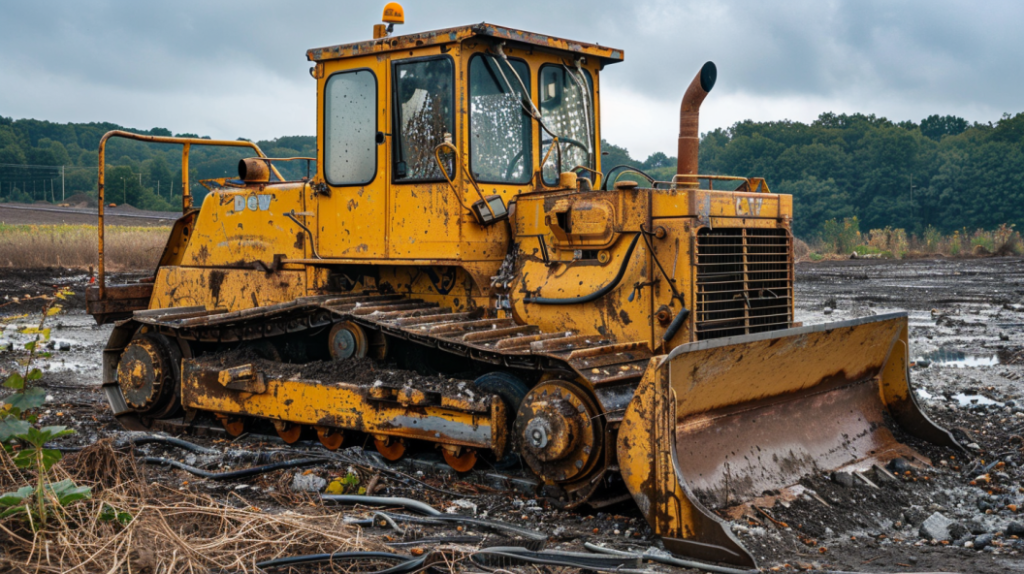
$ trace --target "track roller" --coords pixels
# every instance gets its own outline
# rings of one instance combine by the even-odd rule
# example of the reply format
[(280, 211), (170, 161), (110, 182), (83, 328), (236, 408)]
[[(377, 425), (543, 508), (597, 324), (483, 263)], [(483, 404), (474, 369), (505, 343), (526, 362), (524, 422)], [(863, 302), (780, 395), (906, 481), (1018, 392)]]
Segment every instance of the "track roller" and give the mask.
[(334, 325), (329, 333), (328, 340), (330, 355), (335, 360), (342, 360), (366, 357), (369, 349), (369, 337), (364, 327), (349, 321), (343, 321)]
[(292, 423), (285, 421), (278, 421), (274, 420), (273, 424), (278, 435), (286, 444), (293, 444), (298, 441), (302, 433), (302, 426), (297, 424)]
[(466, 447), (443, 445), (442, 448), (443, 458), (450, 467), (461, 473), (470, 471), (475, 465), (477, 461), (477, 454), (476, 450)]
[(226, 432), (230, 437), (235, 438), (241, 435), (245, 432), (245, 422), (243, 418), (222, 414), (216, 413), (216, 417)]
[(374, 444), (379, 453), (387, 460), (392, 461), (396, 461), (402, 458), (406, 451), (406, 444), (404, 440), (399, 438), (387, 436), (375, 436)]
[(340, 448), (344, 441), (345, 435), (343, 430), (331, 427), (315, 426), (319, 442), (327, 449), (331, 451), (335, 451)]

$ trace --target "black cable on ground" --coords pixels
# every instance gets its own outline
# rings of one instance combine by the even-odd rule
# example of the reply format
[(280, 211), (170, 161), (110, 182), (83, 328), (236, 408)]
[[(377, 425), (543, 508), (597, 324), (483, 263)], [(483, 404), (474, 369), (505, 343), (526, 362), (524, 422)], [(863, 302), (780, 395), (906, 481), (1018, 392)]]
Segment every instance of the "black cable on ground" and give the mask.
[(276, 470), (306, 466), (330, 461), (323, 458), (310, 458), (285, 461), (244, 469), (216, 473), (203, 470), (174, 460), (161, 457), (142, 457), (139, 462), (147, 464), (156, 464), (167, 465), (184, 470), (194, 475), (204, 478), (217, 481), (239, 479), (271, 472)]
[(533, 551), (518, 547), (492, 547), (477, 551), (470, 555), (471, 560), (481, 566), (492, 567), (499, 565), (503, 567), (514, 564), (546, 565), (567, 567), (602, 572), (633, 573), (648, 572), (641, 568), (641, 560), (636, 556), (620, 556), (583, 553), (548, 551)]
[(749, 574), (759, 572), (755, 569), (742, 569), (720, 566), (703, 562), (679, 559), (672, 556), (664, 556), (646, 552), (640, 553), (618, 550), (600, 546), (585, 541), (584, 545), (586, 549), (597, 552), (609, 555), (622, 556), (630, 556), (663, 564), (688, 568), (698, 569), (717, 574)]
[(425, 538), (417, 540), (398, 542), (386, 542), (385, 545), (392, 547), (413, 547), (428, 544), (452, 544), (457, 543), (464, 544), (479, 543), (485, 539), (479, 536), (452, 536), (450, 537), (437, 537)]
[(255, 565), (259, 569), (278, 568), (288, 566), (348, 560), (392, 560), (404, 562), (409, 561), (410, 557), (397, 554), (384, 552), (373, 552), (364, 551), (360, 552), (342, 552), (331, 554), (315, 554), (284, 557), (260, 562)]
[(128, 441), (132, 446), (136, 447), (148, 444), (162, 444), (183, 449), (197, 454), (212, 455), (219, 455), (223, 454), (221, 451), (205, 447), (180, 439), (173, 437), (157, 435), (143, 435), (141, 436), (129, 436)]
[(386, 569), (375, 572), (370, 574), (412, 574), (428, 567), (436, 561), (435, 553), (427, 553), (418, 558), (414, 558), (383, 552), (342, 552), (331, 554), (315, 554), (287, 557), (256, 563), (257, 568), (263, 569), (302, 565), (330, 563), (348, 560), (402, 560), (399, 564)]
[(321, 498), (324, 501), (334, 502), (344, 504), (357, 504), (396, 507), (400, 507), (429, 516), (441, 516), (443, 513), (429, 505), (420, 501), (412, 499), (399, 497), (387, 497), (356, 495), (322, 495)]
[[(541, 550), (548, 540), (548, 535), (540, 532), (519, 527), (506, 523), (481, 519), (459, 515), (442, 514), (419, 517), (382, 512), (378, 512), (376, 516), (382, 516), (395, 522), (430, 525), (450, 523), (479, 527), (509, 535), (517, 536), (526, 540), (524, 547), (534, 550)], [(360, 526), (375, 526), (376, 523), (373, 518), (346, 521), (345, 523)]]

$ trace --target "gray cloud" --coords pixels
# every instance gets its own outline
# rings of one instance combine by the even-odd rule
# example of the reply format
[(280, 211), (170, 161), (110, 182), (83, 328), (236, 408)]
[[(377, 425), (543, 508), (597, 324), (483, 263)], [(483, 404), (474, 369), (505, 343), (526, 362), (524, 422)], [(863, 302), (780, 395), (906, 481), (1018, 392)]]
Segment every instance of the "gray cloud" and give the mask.
[[(626, 62), (606, 68), (602, 84), (609, 101), (603, 111), (606, 138), (628, 145), (638, 155), (674, 146), (674, 109), (688, 81), (706, 59), (719, 64), (719, 83), (701, 128), (725, 127), (745, 118), (810, 120), (823, 111), (874, 113), (896, 119), (920, 119), (932, 113), (957, 114), (974, 121), (991, 121), (1022, 108), (1024, 47), (1016, 30), (1024, 19), (1024, 3), (1014, 2), (788, 0), (784, 3), (733, 0), (724, 2), (643, 0), (638, 2), (603, 0), (558, 2), (531, 0), (485, 5), (479, 1), (405, 1), (407, 23), (399, 32), (411, 32), (484, 21), (625, 49)], [(222, 137), (261, 137), (314, 132), (314, 95), (305, 49), (367, 38), (384, 2), (179, 1), (174, 3), (108, 2), (10, 2), (0, 23), (0, 115), (67, 121), (111, 121), (137, 127), (159, 126)], [(652, 120), (653, 110), (666, 117)]]

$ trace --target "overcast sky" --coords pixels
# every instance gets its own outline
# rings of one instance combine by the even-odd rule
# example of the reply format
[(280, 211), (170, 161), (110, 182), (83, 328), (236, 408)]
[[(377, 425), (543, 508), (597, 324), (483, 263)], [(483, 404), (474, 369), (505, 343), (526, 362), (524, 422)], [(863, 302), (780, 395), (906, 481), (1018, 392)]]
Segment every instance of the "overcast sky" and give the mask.
[[(718, 64), (718, 84), (702, 108), (701, 132), (747, 119), (811, 121), (824, 111), (874, 113), (895, 120), (919, 120), (933, 113), (959, 115), (971, 121), (997, 121), (1003, 114), (1024, 111), (1024, 2), (786, 0), (782, 2), (687, 0), (504, 1), (406, 0), (406, 22), (397, 32), (410, 33), (484, 21), (624, 49), (626, 61), (606, 68), (602, 78), (602, 128), (605, 139), (628, 148), (638, 159), (658, 150), (674, 155), (679, 98), (704, 60)], [(305, 49), (368, 39), (385, 3), (364, 0), (298, 1), (174, 1), (5, 1), (0, 24), (0, 112), (1, 116), (68, 122), (108, 121), (134, 128), (161, 127), (220, 138), (260, 138), (315, 133), (315, 84), (308, 74)]]

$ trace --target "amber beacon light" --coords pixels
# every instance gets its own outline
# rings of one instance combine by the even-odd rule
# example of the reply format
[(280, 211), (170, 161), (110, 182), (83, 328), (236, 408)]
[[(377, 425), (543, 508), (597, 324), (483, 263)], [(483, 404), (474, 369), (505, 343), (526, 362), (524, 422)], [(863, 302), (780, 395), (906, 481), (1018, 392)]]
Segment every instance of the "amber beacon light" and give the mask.
[(393, 33), (395, 24), (402, 25), (405, 21), (403, 7), (396, 2), (391, 2), (385, 5), (382, 16), (382, 22), (385, 24), (378, 24), (374, 26), (374, 31), (373, 35), (374, 39), (384, 38)]

